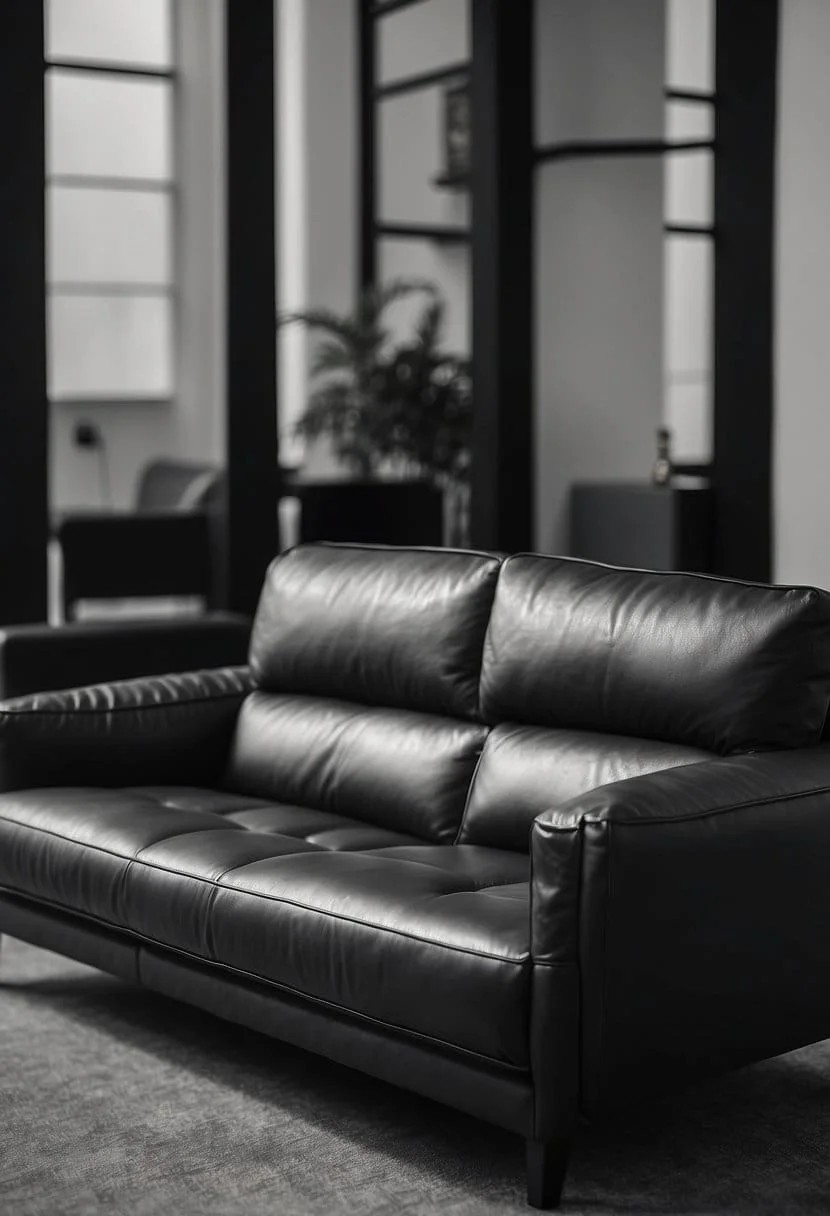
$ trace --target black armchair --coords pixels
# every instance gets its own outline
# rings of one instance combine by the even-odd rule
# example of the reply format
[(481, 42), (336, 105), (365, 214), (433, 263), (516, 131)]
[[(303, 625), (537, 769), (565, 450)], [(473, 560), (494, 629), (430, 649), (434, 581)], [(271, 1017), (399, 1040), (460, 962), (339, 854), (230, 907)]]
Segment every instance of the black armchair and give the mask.
[(140, 476), (134, 510), (92, 510), (64, 512), (54, 519), (53, 534), (61, 548), (63, 572), (62, 600), (65, 620), (75, 619), (79, 600), (177, 596), (200, 597), (207, 609), (215, 605), (218, 595), (218, 530), (221, 523), (224, 494), (224, 475), (214, 466), (175, 460), (156, 460), (147, 465)]

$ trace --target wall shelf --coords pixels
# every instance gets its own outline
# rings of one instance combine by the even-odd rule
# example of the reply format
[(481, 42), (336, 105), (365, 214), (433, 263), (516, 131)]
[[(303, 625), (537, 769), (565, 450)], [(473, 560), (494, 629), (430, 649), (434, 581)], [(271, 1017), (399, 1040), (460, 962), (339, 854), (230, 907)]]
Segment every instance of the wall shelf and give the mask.
[(470, 178), (469, 174), (459, 174), (443, 173), (432, 178), (431, 183), (435, 188), (455, 192), (462, 192), (470, 189)]
[(441, 244), (464, 244), (469, 242), (470, 236), (468, 229), (461, 227), (410, 223), (380, 223), (375, 226), (375, 233), (377, 238), (426, 240)]

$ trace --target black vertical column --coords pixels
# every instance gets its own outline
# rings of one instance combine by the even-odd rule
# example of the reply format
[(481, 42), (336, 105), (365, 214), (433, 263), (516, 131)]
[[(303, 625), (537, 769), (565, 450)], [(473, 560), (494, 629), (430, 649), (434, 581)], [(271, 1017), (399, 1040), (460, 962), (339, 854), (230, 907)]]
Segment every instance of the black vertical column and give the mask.
[(267, 564), (277, 552), (279, 478), (276, 397), (276, 364), (274, 42), (273, 0), (226, 0), (227, 71), (227, 466), (228, 470), (226, 602), (235, 610), (251, 612), (256, 604)]
[(0, 9), (0, 278), (0, 533), (0, 624), (47, 619), (46, 550), (48, 534), (47, 427), (44, 184), (44, 58), (43, 4), (32, 0), (6, 0)]
[(512, 551), (533, 547), (533, 470), (532, 433), (533, 405), (532, 345), (532, 0), (476, 0), (472, 5), (472, 313), (474, 414), (472, 452), (471, 536), (474, 546)]
[(773, 315), (774, 272), (773, 268), (778, 10), (778, 0), (759, 0), (752, 6), (751, 37), (743, 6), (723, 2), (716, 5), (716, 156), (714, 218), (716, 236), (714, 350), (714, 484), (716, 499), (715, 571), (723, 575), (763, 580), (770, 578), (772, 521)]
[(375, 96), (376, 74), (376, 22), (372, 0), (358, 0), (359, 131), (358, 136), (359, 171), (359, 230), (358, 234), (360, 286), (366, 288), (374, 285), (377, 263), (376, 235), (377, 179), (376, 171), (377, 149), (377, 106)]

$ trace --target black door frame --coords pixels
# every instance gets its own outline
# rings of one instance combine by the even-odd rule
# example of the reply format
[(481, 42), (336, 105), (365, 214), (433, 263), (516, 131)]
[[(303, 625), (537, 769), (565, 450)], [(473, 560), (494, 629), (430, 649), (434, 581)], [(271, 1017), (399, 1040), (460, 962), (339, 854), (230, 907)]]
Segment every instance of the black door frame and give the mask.
[(7, 0), (0, 9), (0, 107), (4, 116), (0, 138), (0, 161), (3, 177), (0, 186), (0, 276), (5, 302), (0, 330), (0, 380), (3, 396), (0, 408), (0, 547), (0, 624), (47, 620), (47, 545), (49, 533), (48, 478), (48, 411), (46, 363), (44, 31), (43, 4), (33, 0)]
[(276, 342), (275, 153), (274, 90), (275, 59), (274, 0), (226, 0), (227, 276), (227, 377), (226, 414), (227, 503), (225, 526), (225, 601), (230, 608), (250, 614), (255, 609), (267, 565), (278, 552), (278, 506), (281, 482), (278, 453)]

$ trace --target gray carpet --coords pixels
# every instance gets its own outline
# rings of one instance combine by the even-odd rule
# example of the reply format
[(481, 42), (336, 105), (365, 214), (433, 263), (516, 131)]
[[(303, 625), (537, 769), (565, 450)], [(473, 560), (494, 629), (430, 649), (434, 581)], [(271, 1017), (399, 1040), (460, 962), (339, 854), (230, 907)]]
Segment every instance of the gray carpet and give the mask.
[[(89, 1213), (128, 1213), (132, 1216), (377, 1216), (381, 1214), (491, 1216), (525, 1211), (521, 1141), (457, 1113), (45, 952), (5, 939), (0, 957), (0, 1098), (3, 1120), (0, 1144), (0, 1210), (4, 1216), (78, 1216)], [(703, 1084), (691, 1093), (632, 1111), (609, 1124), (583, 1129), (576, 1145), (562, 1210), (565, 1214), (654, 1213), (756, 1216), (830, 1212), (830, 1042)]]

